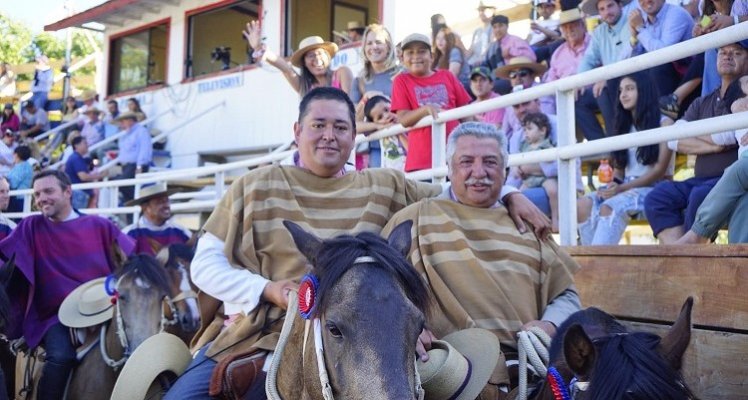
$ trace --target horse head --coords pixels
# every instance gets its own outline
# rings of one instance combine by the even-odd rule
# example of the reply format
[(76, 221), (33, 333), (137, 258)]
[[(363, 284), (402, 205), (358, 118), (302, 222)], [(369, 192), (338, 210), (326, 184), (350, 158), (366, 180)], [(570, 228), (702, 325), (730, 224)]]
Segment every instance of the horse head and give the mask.
[[(557, 370), (564, 382), (571, 382), (568, 390), (575, 400), (598, 399), (622, 400), (627, 399), (652, 400), (681, 400), (695, 398), (681, 376), (682, 357), (690, 341), (693, 298), (689, 297), (684, 304), (676, 321), (664, 337), (644, 332), (629, 332), (611, 316), (597, 309), (592, 308), (575, 313), (560, 327), (551, 349), (551, 363)], [(555, 398), (550, 393), (550, 385), (546, 384), (536, 399)]]
[(145, 339), (158, 333), (163, 329), (163, 300), (168, 295), (170, 290), (168, 278), (164, 270), (153, 257), (143, 254), (131, 256), (115, 273), (117, 298), (115, 320), (118, 326), (118, 334), (121, 342), (126, 343), (125, 354), (131, 354)]
[[(325, 365), (335, 397), (351, 399), (411, 399), (415, 398), (415, 347), (418, 336), (422, 330), (429, 301), (428, 293), (424, 283), (405, 257), (410, 248), (412, 221), (407, 221), (395, 228), (387, 240), (375, 234), (366, 232), (353, 236), (345, 235), (323, 241), (292, 223), (284, 221), (299, 250), (311, 263), (319, 285), (311, 317), (320, 319)], [(321, 387), (317, 374), (305, 374), (310, 379), (304, 383), (307, 388)], [(308, 364), (305, 357), (304, 368), (314, 367), (314, 363)], [(308, 345), (306, 354), (312, 354)]]
[(156, 258), (163, 267), (167, 275), (170, 288), (169, 297), (165, 305), (165, 312), (170, 325), (178, 325), (182, 332), (193, 334), (199, 327), (199, 319), (196, 298), (189, 275), (189, 266), (195, 253), (191, 247), (183, 244), (173, 244), (160, 250)]

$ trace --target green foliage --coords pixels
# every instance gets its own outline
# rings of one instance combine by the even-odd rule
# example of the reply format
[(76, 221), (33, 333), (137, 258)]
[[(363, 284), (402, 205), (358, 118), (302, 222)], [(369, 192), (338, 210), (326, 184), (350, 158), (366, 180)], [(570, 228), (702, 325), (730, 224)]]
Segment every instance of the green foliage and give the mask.
[(0, 46), (0, 61), (4, 61), (10, 64), (19, 64), (27, 61), (23, 54), (24, 50), (31, 43), (31, 33), (29, 29), (22, 24), (12, 20), (0, 13)]

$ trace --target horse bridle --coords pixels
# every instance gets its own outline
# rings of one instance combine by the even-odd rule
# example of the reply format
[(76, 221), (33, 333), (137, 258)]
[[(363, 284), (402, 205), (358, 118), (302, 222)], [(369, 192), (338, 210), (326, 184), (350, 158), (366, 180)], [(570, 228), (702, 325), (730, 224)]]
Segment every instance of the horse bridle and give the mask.
[(556, 368), (551, 366), (548, 369), (547, 377), (546, 378), (549, 384), (555, 400), (573, 400), (581, 392), (587, 391), (589, 387), (589, 381), (580, 381), (576, 376), (572, 378), (568, 385), (565, 382), (563, 378)]
[[(166, 326), (175, 326), (179, 321), (179, 312), (175, 305), (176, 302), (185, 301), (190, 298), (196, 299), (197, 295), (193, 290), (189, 289), (190, 290), (181, 290), (179, 294), (172, 298), (168, 295), (164, 297), (163, 301), (168, 308), (171, 315), (171, 319), (166, 317), (166, 313), (162, 310), (161, 327), (161, 332), (163, 332)], [(176, 268), (183, 276), (186, 270), (183, 265), (180, 264), (172, 268)]]

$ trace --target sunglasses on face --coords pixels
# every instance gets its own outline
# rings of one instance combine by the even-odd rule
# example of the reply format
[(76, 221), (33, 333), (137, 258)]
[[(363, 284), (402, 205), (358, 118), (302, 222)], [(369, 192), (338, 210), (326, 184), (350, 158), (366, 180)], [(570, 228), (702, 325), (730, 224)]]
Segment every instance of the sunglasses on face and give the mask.
[(508, 74), (508, 75), (510, 79), (514, 79), (518, 77), (526, 77), (530, 75), (531, 71), (522, 69), (524, 70), (512, 71)]

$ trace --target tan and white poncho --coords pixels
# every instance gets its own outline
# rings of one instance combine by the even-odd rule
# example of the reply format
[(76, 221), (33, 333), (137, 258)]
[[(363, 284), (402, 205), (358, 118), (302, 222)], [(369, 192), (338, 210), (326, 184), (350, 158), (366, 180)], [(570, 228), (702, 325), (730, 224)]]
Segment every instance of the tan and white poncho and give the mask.
[(551, 240), (539, 241), (532, 231), (521, 235), (505, 208), (476, 208), (460, 204), (450, 200), (427, 199), (407, 207), (395, 215), (381, 233), (385, 237), (396, 225), (406, 220), (414, 221), (410, 260), (429, 284), (435, 303), (435, 309), (428, 318), (428, 326), (438, 338), (458, 330), (475, 327), (487, 329), (495, 333), (504, 347), (516, 348), (516, 334), (524, 323), (540, 319), (546, 306), (573, 283), (573, 274), (580, 266)]
[[(282, 224), (283, 220), (290, 220), (323, 239), (344, 233), (351, 234), (367, 231), (378, 233), (394, 213), (421, 199), (438, 195), (441, 191), (441, 186), (408, 181), (401, 172), (387, 169), (376, 169), (349, 173), (339, 178), (320, 178), (300, 168), (292, 166), (271, 166), (252, 171), (233, 183), (202, 229), (225, 242), (224, 252), (232, 265), (238, 265), (271, 280), (300, 279), (306, 271), (306, 261), (296, 247), (290, 234)], [(218, 359), (237, 352), (244, 352), (253, 348), (274, 349), (283, 320), (284, 311), (273, 305), (263, 302), (248, 315), (240, 317), (232, 324), (221, 331), (226, 316), (222, 315), (220, 301), (201, 292), (200, 303), (202, 327), (193, 340), (193, 346), (198, 349), (213, 340), (208, 356)]]

